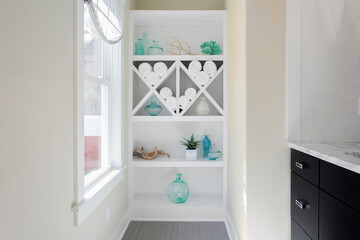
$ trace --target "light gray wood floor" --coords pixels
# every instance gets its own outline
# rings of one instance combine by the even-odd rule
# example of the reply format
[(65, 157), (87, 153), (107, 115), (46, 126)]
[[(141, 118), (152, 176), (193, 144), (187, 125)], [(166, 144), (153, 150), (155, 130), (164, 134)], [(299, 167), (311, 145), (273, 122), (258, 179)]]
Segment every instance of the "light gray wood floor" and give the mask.
[(229, 240), (229, 238), (224, 222), (171, 222), (149, 221), (131, 221), (122, 239), (123, 240)]

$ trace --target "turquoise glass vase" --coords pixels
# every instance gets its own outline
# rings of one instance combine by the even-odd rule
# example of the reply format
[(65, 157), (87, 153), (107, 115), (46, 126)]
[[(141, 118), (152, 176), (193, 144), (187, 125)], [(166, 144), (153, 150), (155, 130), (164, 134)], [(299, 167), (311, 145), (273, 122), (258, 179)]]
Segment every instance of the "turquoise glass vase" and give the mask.
[(208, 155), (212, 148), (211, 141), (209, 138), (209, 135), (205, 135), (203, 141), (202, 139), (203, 152), (203, 156), (204, 158), (208, 158)]
[(181, 179), (182, 174), (177, 174), (177, 179), (170, 183), (167, 190), (167, 193), (169, 200), (176, 204), (180, 204), (184, 203), (188, 199), (189, 193), (189, 188), (187, 184), (183, 181)]

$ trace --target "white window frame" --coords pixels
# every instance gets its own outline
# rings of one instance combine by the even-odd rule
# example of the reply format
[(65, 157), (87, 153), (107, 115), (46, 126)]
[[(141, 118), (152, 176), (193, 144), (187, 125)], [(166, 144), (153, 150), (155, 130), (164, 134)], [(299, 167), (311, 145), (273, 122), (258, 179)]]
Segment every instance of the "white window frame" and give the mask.
[[(118, 184), (124, 177), (124, 168), (121, 164), (121, 90), (121, 67), (116, 67), (110, 70), (112, 76), (105, 76), (105, 78), (110, 79), (111, 89), (109, 86), (109, 112), (109, 126), (111, 134), (109, 139), (110, 157), (110, 168), (97, 175), (85, 186), (85, 176), (84, 169), (85, 165), (84, 148), (84, 76), (85, 78), (84, 68), (84, 0), (74, 0), (75, 7), (74, 40), (75, 52), (74, 61), (74, 92), (75, 124), (74, 139), (75, 143), (74, 166), (75, 184), (74, 203), (72, 208), (75, 218), (74, 225), (78, 227)], [(121, 66), (121, 43), (112, 46), (112, 66)], [(86, 78), (92, 78), (89, 74)], [(90, 81), (97, 81), (95, 78)], [(107, 63), (105, 67), (110, 66)]]

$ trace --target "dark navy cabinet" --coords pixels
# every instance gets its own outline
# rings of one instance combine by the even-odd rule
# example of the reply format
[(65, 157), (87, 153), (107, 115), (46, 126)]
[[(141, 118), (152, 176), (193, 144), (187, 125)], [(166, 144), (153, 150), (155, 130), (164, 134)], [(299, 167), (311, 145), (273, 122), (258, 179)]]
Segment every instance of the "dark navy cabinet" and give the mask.
[(319, 203), (320, 207), (319, 216), (320, 221), (319, 232), (320, 240), (338, 240), (342, 239), (351, 240), (360, 240), (360, 213), (356, 211), (349, 206), (327, 193), (321, 190), (319, 199), (320, 199)]
[(291, 232), (292, 240), (311, 240), (310, 236), (307, 235), (307, 234), (299, 225), (293, 218), (291, 221)]
[(312, 239), (317, 240), (318, 238), (318, 200), (319, 190), (318, 188), (294, 173), (291, 173), (291, 215), (296, 222), (301, 226)]
[(313, 184), (316, 186), (319, 186), (319, 159), (316, 158), (307, 154), (297, 151), (293, 150), (292, 152), (291, 150), (291, 169), (292, 171)]
[(333, 164), (327, 162), (321, 161), (321, 165), (320, 178), (321, 179), (320, 188), (354, 208), (358, 211), (360, 211), (360, 174), (351, 171), (337, 166)]
[(291, 149), (291, 211), (291, 240), (360, 240), (360, 174), (348, 170), (298, 151)]

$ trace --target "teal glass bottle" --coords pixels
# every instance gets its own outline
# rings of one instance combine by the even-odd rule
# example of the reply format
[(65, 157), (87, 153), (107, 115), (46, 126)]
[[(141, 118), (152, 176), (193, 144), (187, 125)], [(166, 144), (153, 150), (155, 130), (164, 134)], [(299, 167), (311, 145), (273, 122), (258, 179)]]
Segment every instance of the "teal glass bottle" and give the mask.
[(189, 188), (187, 184), (183, 181), (181, 179), (182, 174), (177, 174), (177, 179), (170, 183), (168, 187), (167, 192), (168, 197), (173, 203), (178, 204), (184, 203), (188, 199), (189, 193)]
[(203, 141), (202, 139), (203, 152), (203, 156), (204, 158), (208, 158), (209, 152), (211, 151), (212, 147), (211, 140), (209, 139), (209, 135), (205, 135)]
[(137, 43), (135, 43), (135, 55), (144, 55), (144, 44), (141, 38), (139, 38)]
[(148, 53), (149, 45), (150, 45), (147, 37), (147, 33), (143, 33), (142, 36), (142, 41), (144, 45), (144, 55), (148, 55)]

